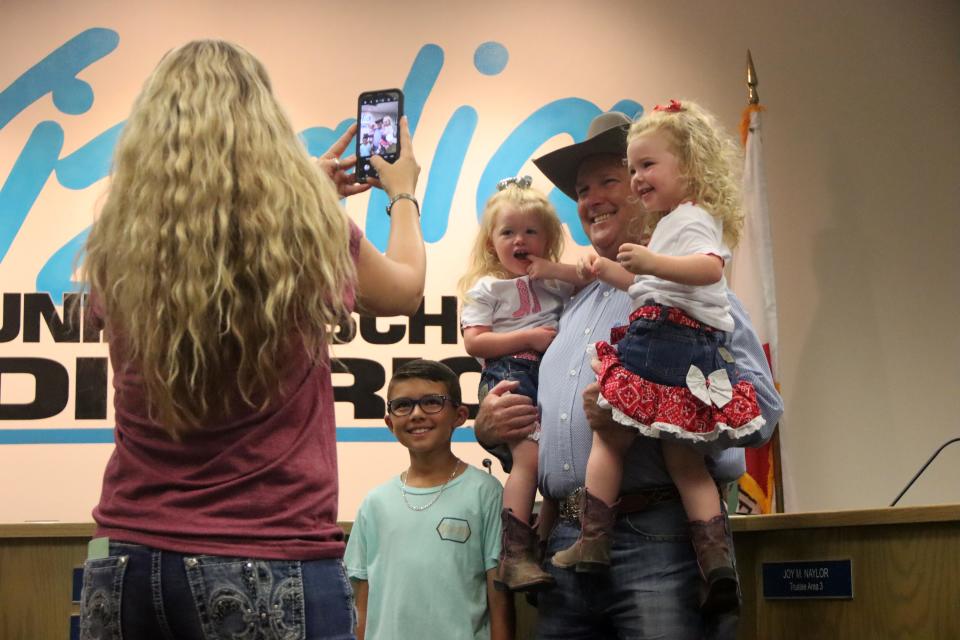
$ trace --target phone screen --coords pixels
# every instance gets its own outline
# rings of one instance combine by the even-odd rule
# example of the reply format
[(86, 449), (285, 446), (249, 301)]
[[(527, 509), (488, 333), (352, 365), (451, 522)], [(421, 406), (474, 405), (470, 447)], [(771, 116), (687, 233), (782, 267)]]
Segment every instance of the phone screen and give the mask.
[(372, 155), (380, 155), (388, 162), (394, 162), (400, 153), (399, 133), (399, 119), (403, 112), (403, 93), (397, 89), (363, 92), (358, 101), (358, 127), (356, 148), (357, 162), (357, 180), (365, 183), (367, 176), (378, 177), (369, 160)]

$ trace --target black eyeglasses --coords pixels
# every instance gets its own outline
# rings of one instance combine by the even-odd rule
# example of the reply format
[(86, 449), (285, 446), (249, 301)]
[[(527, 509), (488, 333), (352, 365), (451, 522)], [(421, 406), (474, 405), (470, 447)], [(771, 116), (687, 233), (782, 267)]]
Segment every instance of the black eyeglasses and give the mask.
[(416, 399), (403, 397), (390, 400), (387, 404), (388, 412), (395, 416), (406, 416), (411, 414), (418, 405), (424, 414), (435, 414), (442, 411), (446, 402), (449, 400), (455, 407), (458, 404), (448, 396), (436, 394), (429, 394)]

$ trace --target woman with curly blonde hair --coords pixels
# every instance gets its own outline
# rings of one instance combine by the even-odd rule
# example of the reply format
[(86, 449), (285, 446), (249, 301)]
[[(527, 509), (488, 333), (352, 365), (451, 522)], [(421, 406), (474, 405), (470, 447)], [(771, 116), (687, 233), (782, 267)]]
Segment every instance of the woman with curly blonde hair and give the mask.
[(708, 443), (722, 437), (737, 439), (764, 425), (753, 386), (746, 380), (737, 381), (736, 366), (725, 346), (725, 335), (734, 328), (723, 270), (743, 224), (736, 181), (736, 148), (710, 114), (694, 103), (674, 101), (657, 107), (632, 125), (627, 137), (627, 158), (633, 192), (647, 212), (660, 217), (648, 245), (625, 243), (619, 249), (616, 262), (594, 256), (583, 263), (583, 270), (629, 293), (635, 306), (628, 327), (612, 330), (612, 344), (596, 343), (600, 406), (612, 409), (613, 419), (625, 428), (595, 431), (587, 465), (580, 535), (574, 545), (553, 555), (553, 565), (585, 571), (603, 571), (610, 565), (609, 539), (615, 522), (624, 455), (638, 434), (662, 439), (663, 458), (685, 508), (698, 561), (706, 586), (702, 608), (711, 613), (731, 610), (739, 605), (739, 588), (721, 498), (702, 456), (691, 444)]
[(110, 540), (104, 557), (87, 560), (81, 616), (83, 638), (110, 637), (120, 629), (125, 637), (221, 637), (224, 633), (264, 638), (349, 638), (352, 632), (350, 596), (342, 569), (343, 535), (337, 524), (336, 439), (328, 343), (356, 304), (369, 314), (411, 314), (420, 306), (425, 276), (425, 258), (414, 192), (419, 172), (404, 119), (400, 124), (402, 154), (394, 165), (372, 159), (393, 206), (387, 253), (380, 254), (345, 215), (337, 199), (365, 191), (347, 172), (356, 159), (338, 160), (357, 129), (352, 126), (317, 163), (311, 160), (274, 95), (263, 64), (242, 48), (223, 41), (195, 41), (169, 52), (148, 78), (118, 141), (108, 197), (87, 241), (84, 273), (91, 291), (91, 313), (106, 326), (114, 375), (116, 448), (106, 467), (100, 503), (94, 511), (98, 536)]

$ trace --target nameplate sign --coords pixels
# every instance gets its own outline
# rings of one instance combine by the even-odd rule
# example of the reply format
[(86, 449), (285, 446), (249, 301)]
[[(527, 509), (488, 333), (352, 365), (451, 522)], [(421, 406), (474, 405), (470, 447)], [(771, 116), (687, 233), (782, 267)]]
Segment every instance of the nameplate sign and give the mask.
[(762, 564), (763, 596), (768, 599), (853, 599), (852, 561), (848, 558), (844, 560), (833, 560), (790, 562), (766, 562)]

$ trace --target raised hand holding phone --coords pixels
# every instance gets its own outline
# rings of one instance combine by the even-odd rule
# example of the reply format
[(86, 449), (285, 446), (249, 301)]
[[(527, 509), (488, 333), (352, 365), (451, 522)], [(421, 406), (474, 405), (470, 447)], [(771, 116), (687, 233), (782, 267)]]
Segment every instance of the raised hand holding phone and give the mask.
[(413, 147), (411, 142), (407, 118), (404, 116), (400, 118), (398, 140), (401, 150), (396, 160), (391, 164), (382, 157), (374, 156), (370, 159), (371, 165), (379, 174), (379, 178), (368, 177), (368, 182), (383, 189), (391, 198), (400, 193), (414, 194), (420, 171), (420, 167), (414, 156)]
[(333, 181), (341, 198), (361, 193), (369, 189), (371, 185), (367, 184), (356, 183), (354, 173), (348, 173), (348, 170), (354, 167), (357, 161), (356, 155), (351, 155), (341, 159), (340, 157), (347, 148), (350, 141), (354, 136), (357, 130), (357, 125), (353, 124), (318, 159), (319, 166)]

